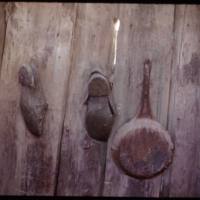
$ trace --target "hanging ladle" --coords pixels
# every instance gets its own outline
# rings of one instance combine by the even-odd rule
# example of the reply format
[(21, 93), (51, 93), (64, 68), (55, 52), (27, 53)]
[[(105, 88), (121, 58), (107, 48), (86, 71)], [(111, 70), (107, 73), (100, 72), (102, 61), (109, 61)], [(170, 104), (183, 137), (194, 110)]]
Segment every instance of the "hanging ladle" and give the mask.
[(161, 125), (161, 124), (154, 120), (151, 109), (149, 95), (150, 76), (151, 68), (151, 63), (149, 59), (144, 62), (144, 67), (143, 90), (141, 104), (141, 109), (138, 116), (131, 120), (121, 127), (118, 130), (114, 136), (113, 143), (111, 147), (112, 158), (118, 167), (122, 171), (126, 174), (132, 177), (139, 178), (150, 178), (158, 174), (168, 167), (172, 161), (174, 146), (168, 133)]

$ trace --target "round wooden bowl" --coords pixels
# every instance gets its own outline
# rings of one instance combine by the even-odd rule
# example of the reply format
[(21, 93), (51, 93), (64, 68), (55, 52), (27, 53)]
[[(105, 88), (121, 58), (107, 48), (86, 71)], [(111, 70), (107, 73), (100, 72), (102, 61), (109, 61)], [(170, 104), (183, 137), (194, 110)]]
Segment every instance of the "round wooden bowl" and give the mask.
[(115, 162), (118, 167), (126, 174), (133, 177), (140, 178), (150, 178), (154, 176), (162, 171), (167, 168), (172, 161), (174, 146), (169, 135), (159, 123), (154, 120), (150, 119), (142, 118), (138, 119), (136, 118), (127, 123), (118, 130), (114, 139), (111, 149), (112, 155)]

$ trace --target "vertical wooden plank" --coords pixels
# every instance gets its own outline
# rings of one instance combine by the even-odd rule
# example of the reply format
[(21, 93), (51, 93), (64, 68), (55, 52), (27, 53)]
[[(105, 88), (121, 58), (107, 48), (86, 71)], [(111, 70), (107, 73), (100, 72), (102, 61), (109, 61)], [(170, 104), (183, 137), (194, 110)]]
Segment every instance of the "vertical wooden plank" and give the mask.
[(172, 92), (170, 97), (169, 128), (173, 135), (175, 143), (175, 156), (170, 175), (165, 184), (169, 189), (169, 196), (190, 197), (198, 197), (200, 194), (199, 187), (200, 189), (200, 159), (199, 148), (200, 138), (199, 134), (200, 126), (200, 111), (199, 113), (200, 104), (200, 49), (200, 6), (198, 5), (176, 5), (176, 17), (175, 15), (176, 23), (175, 40), (176, 38), (172, 78)]
[(1, 2), (0, 3), (0, 73), (1, 71), (1, 67), (3, 55), (4, 45), (5, 40), (6, 24), (5, 8), (5, 3)]
[(113, 162), (110, 153), (110, 149), (115, 131), (121, 126), (136, 115), (140, 107), (141, 85), (143, 77), (143, 63), (146, 58), (152, 59), (151, 88), (150, 87), (151, 104), (153, 113), (156, 120), (158, 120), (166, 129), (168, 112), (168, 105), (170, 82), (170, 75), (172, 55), (173, 34), (174, 12), (174, 5), (140, 5), (134, 4), (126, 5), (120, 5), (119, 14), (119, 18), (121, 22), (118, 39), (117, 62), (114, 77), (114, 83), (113, 88), (114, 98), (117, 106), (118, 114), (118, 118), (113, 129), (113, 133), (109, 140), (108, 147), (106, 170), (106, 176), (104, 186), (104, 196), (135, 196), (158, 197), (159, 195), (162, 174), (149, 180), (140, 180), (128, 177), (119, 171)]
[(113, 19), (115, 11), (115, 5), (101, 4), (79, 4), (77, 14), (75, 33), (74, 37), (73, 54), (68, 94), (68, 103), (66, 112), (63, 132), (60, 165), (57, 195), (96, 196), (101, 194), (102, 186), (104, 179), (105, 162), (106, 152), (106, 143), (95, 141), (88, 136), (85, 127), (85, 119), (86, 105), (84, 105), (87, 95), (88, 82), (90, 75), (93, 71), (98, 70), (106, 76), (109, 76), (111, 67), (110, 62), (111, 57), (113, 25)]
[[(0, 128), (0, 158), (1, 162), (0, 169), (0, 194), (52, 195), (55, 189), (56, 183), (57, 164), (59, 144), (63, 122), (66, 93), (66, 86), (68, 81), (72, 32), (74, 24), (75, 10), (75, 4), (70, 4), (64, 5), (60, 3), (8, 3), (9, 9), (6, 36), (6, 44), (3, 59), (0, 81)], [(46, 118), (44, 133), (39, 139), (29, 132), (25, 126), (20, 110), (19, 106), (20, 86), (18, 82), (18, 73), (19, 67), (23, 64), (28, 64), (32, 59), (38, 64), (41, 80), (49, 107)]]

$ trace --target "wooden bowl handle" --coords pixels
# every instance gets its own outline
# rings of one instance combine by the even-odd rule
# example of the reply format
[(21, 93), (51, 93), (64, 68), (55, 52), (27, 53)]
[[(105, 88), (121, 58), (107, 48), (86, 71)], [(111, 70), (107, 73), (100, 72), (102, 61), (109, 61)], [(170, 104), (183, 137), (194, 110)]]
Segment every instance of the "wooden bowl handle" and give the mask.
[(141, 108), (139, 113), (138, 118), (153, 118), (153, 117), (150, 104), (150, 94), (149, 96), (150, 90), (150, 77), (152, 65), (149, 59), (148, 59), (144, 61), (143, 78), (143, 86), (141, 100)]

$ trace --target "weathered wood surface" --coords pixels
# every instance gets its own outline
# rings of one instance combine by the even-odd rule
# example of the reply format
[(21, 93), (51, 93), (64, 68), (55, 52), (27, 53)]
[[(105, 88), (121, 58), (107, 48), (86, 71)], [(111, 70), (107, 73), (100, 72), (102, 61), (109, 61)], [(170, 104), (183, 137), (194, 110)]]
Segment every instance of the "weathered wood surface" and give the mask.
[(90, 74), (96, 70), (98, 70), (107, 77), (111, 74), (112, 62), (112, 47), (113, 25), (113, 20), (116, 7), (115, 5), (94, 4), (79, 4), (77, 8), (77, 14), (75, 32), (73, 43), (73, 54), (70, 78), (70, 81), (68, 87), (68, 100), (65, 118), (62, 141), (60, 166), (59, 171), (59, 177), (58, 182), (57, 195), (68, 195), (85, 196), (83, 195), (96, 196), (101, 195), (104, 181), (105, 162), (106, 154), (106, 143), (95, 141), (89, 137), (85, 128), (85, 123), (86, 107), (85, 102), (87, 97)]
[[(144, 197), (175, 196), (195, 197), (200, 196), (200, 164), (199, 143), (200, 117), (199, 112), (200, 100), (200, 77), (199, 73), (200, 59), (200, 21), (200, 5), (169, 5), (101, 4), (23, 3), (0, 3), (0, 161), (0, 194), (33, 195), (57, 195), (96, 196), (100, 195), (109, 196), (140, 196)], [(148, 180), (139, 180), (126, 176), (120, 172), (111, 159), (110, 149), (115, 131), (139, 112), (143, 73), (143, 62), (147, 57), (152, 61), (152, 67), (150, 93), (152, 110), (155, 118), (168, 130), (175, 144), (175, 152), (172, 165), (163, 173), (156, 177)], [(118, 114), (108, 144), (95, 141), (88, 136), (85, 127), (85, 119), (87, 88), (90, 73), (97, 69), (113, 81), (113, 94)], [(44, 134), (38, 139), (28, 131), (23, 120), (19, 106), (21, 87), (18, 81), (18, 71), (21, 65), (33, 61), (38, 65), (41, 80), (49, 107), (45, 124)], [(113, 17), (118, 17), (121, 21), (118, 36), (117, 61), (112, 75), (113, 62)]]
[(169, 188), (168, 193), (164, 196), (195, 197), (200, 197), (200, 151), (199, 147), (200, 141), (200, 87), (200, 23), (199, 19), (200, 17), (200, 5), (176, 5), (175, 26), (175, 41), (174, 45), (175, 49), (174, 52), (172, 76), (172, 82), (170, 100), (169, 123), (169, 129), (173, 136), (175, 144), (175, 155), (173, 164), (171, 167), (170, 173), (166, 179), (165, 177), (165, 187)]
[[(38, 3), (13, 3), (7, 5), (9, 12), (7, 10), (7, 26), (5, 42), (5, 47), (1, 71), (0, 84), (0, 128), (0, 144), (1, 152), (0, 157), (1, 161), (0, 170), (0, 194), (41, 195), (53, 195), (56, 186), (57, 164), (59, 145), (62, 129), (64, 114), (66, 91), (66, 86), (68, 82), (68, 78), (70, 62), (70, 48), (75, 16), (75, 4), (69, 4), (65, 7), (60, 3), (58, 4)], [(31, 60), (38, 65), (41, 80), (49, 107), (46, 118), (44, 133), (39, 139), (28, 131), (23, 120), (19, 106), (20, 86), (18, 82), (18, 71), (22, 64), (29, 64)]]
[(145, 59), (150, 59), (152, 62), (152, 67), (150, 93), (150, 98), (152, 109), (155, 119), (161, 123), (166, 129), (168, 110), (168, 105), (170, 81), (170, 74), (172, 55), (173, 33), (174, 11), (174, 5), (120, 5), (118, 16), (121, 22), (120, 29), (118, 35), (118, 40), (117, 61), (114, 76), (113, 91), (117, 109), (118, 111), (118, 118), (109, 141), (108, 147), (104, 191), (104, 196), (151, 196), (158, 197), (159, 195), (161, 179), (161, 175), (146, 181), (131, 178), (121, 173), (114, 164), (111, 158), (110, 149), (112, 142), (112, 138), (116, 130), (130, 119), (136, 116), (140, 108), (140, 100), (142, 87), (143, 73), (143, 64)]
[(5, 3), (0, 2), (0, 71), (1, 69), (3, 54), (4, 47), (5, 41), (5, 37), (6, 33), (5, 35), (6, 29), (6, 17), (5, 12), (6, 14), (5, 9)]

